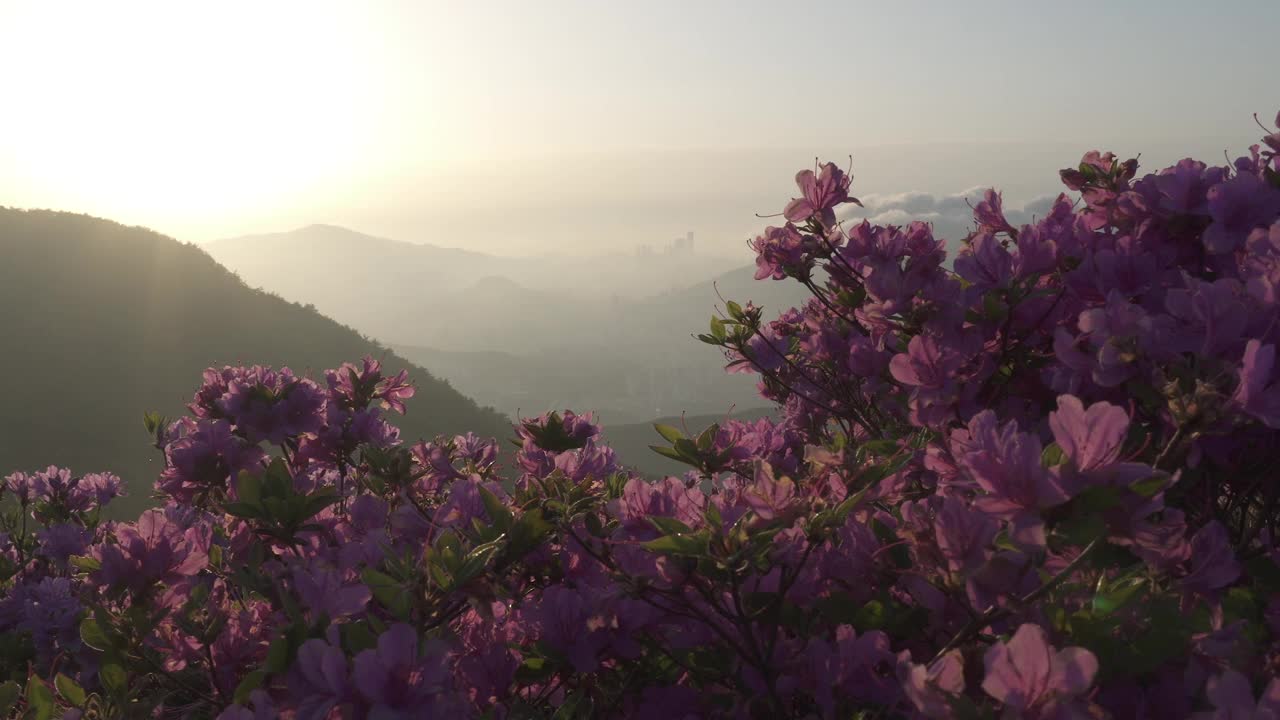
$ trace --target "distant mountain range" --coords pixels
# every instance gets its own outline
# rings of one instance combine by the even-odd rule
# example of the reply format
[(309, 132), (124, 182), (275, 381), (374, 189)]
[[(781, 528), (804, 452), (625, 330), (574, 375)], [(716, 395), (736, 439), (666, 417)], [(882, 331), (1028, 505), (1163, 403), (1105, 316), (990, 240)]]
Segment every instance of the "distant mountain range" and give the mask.
[[(200, 383), (203, 368), (225, 364), (258, 363), (316, 372), (372, 354), (393, 371), (407, 367), (419, 390), (398, 422), (407, 440), (470, 430), (504, 440), (512, 434), (507, 418), (479, 406), (445, 382), (357, 332), (305, 306), (250, 287), (200, 249), (147, 230), (76, 214), (0, 208), (0, 475), (59, 463), (79, 472), (110, 470), (123, 476), (133, 497), (120, 503), (119, 513), (143, 507), (161, 463), (142, 428), (141, 416), (149, 409), (179, 415)], [(316, 252), (308, 263), (275, 250), (263, 251), (261, 267), (275, 282), (261, 283), (305, 301), (301, 288), (325, 284), (355, 300), (379, 296), (376, 289), (398, 281), (403, 290), (425, 280), (393, 252), (403, 244), (358, 248), (369, 264), (344, 262), (324, 270), (316, 262), (338, 262), (337, 256)], [(439, 277), (446, 277), (448, 263), (465, 263), (473, 254), (441, 250), (428, 265), (440, 267)], [(333, 248), (342, 243), (331, 233)]]
[(513, 258), (383, 239), (332, 226), (311, 226), (293, 232), (235, 238), (205, 245), (209, 253), (249, 283), (306, 304), (387, 344), (407, 358), (432, 369), (464, 393), (513, 417), (568, 407), (597, 410), (606, 423), (629, 423), (677, 413), (718, 414), (729, 408), (760, 408), (753, 377), (725, 375), (723, 356), (690, 336), (704, 331), (720, 299), (753, 300), (771, 315), (804, 301), (804, 291), (797, 284), (754, 280), (748, 254), (735, 262), (699, 256), (687, 247), (665, 252), (597, 257), (546, 256)]

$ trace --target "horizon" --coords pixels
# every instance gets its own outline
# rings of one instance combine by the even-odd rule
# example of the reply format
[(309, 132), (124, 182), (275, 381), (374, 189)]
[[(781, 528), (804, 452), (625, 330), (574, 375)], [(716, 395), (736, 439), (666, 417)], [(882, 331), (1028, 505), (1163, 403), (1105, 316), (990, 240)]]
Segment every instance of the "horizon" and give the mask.
[[(975, 8), (934, 6), (928, 14), (871, 3), (825, 3), (799, 10), (760, 3), (653, 3), (641, 11), (567, 0), (534, 8), (512, 3), (463, 8), (432, 2), (226, 4), (218, 11), (139, 0), (62, 12), (47, 3), (13, 2), (0, 6), (0, 62), (23, 69), (5, 88), (14, 111), (0, 120), (0, 200), (11, 206), (64, 209), (140, 225), (191, 243), (329, 223), (377, 236), (508, 256), (630, 247), (695, 231), (704, 249), (733, 254), (780, 209), (775, 198), (794, 191), (786, 179), (818, 157), (843, 165), (854, 155), (854, 194), (959, 193), (976, 186), (996, 186), (1016, 206), (1060, 190), (1044, 179), (1093, 148), (1142, 157), (1148, 169), (1173, 160), (1162, 148), (1211, 157), (1243, 154), (1257, 133), (1245, 89), (1265, 84), (1265, 64), (1250, 61), (1248, 36), (1280, 21), (1280, 5), (1253, 1), (1208, 9), (1192, 2), (1085, 3), (1088, 13), (993, 2)], [(811, 43), (803, 30), (815, 20), (850, 32), (830, 43)], [(1229, 35), (1241, 41), (1190, 54), (1201, 38)], [(1170, 112), (1169, 101), (1190, 86), (1197, 99)], [(465, 40), (468, 28), (486, 28), (483, 46)], [(1116, 71), (1083, 71), (1103, 56)], [(811, 57), (832, 54), (815, 73)]]

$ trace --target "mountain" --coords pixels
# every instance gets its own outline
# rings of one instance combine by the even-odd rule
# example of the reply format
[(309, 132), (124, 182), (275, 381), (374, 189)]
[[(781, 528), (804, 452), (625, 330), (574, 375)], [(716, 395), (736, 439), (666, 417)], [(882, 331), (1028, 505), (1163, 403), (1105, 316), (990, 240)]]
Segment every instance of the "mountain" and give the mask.
[(556, 409), (595, 410), (606, 423), (637, 423), (656, 416), (685, 412), (697, 415), (761, 406), (753, 376), (725, 374), (722, 354), (692, 337), (704, 331), (720, 297), (744, 302), (752, 298), (770, 317), (805, 300), (805, 290), (794, 282), (755, 281), (753, 266), (695, 255), (687, 237), (666, 251), (602, 257), (545, 256), (513, 258), (378, 238), (331, 226), (311, 226), (294, 232), (221, 240), (205, 246), (211, 255), (247, 281), (295, 301), (315, 304), (320, 311), (387, 344), (410, 361), (431, 368), (465, 394), (512, 417)]
[[(0, 425), (0, 473), (60, 464), (79, 472), (110, 470), (125, 479), (132, 497), (118, 502), (117, 512), (135, 511), (146, 504), (152, 480), (163, 464), (142, 429), (141, 416), (150, 409), (177, 416), (191, 398), (206, 367), (242, 363), (270, 364), (315, 373), (373, 353), (393, 372), (406, 367), (418, 388), (405, 417), (396, 418), (406, 441), (469, 430), (504, 439), (512, 432), (506, 419), (490, 409), (483, 409), (445, 382), (367, 338), (308, 307), (250, 287), (198, 248), (147, 230), (71, 213), (0, 208)], [(285, 285), (293, 287), (325, 281), (283, 261), (271, 271)], [(346, 282), (355, 287), (372, 279), (354, 276)]]
[(321, 312), (383, 341), (462, 350), (547, 350), (595, 344), (601, 330), (626, 303), (649, 294), (687, 287), (733, 267), (734, 261), (693, 253), (691, 237), (661, 252), (591, 256), (546, 255), (511, 257), (380, 238), (333, 226), (315, 225), (288, 232), (218, 240), (204, 246), (209, 254), (253, 286), (264, 288), (298, 302), (314, 304)]
[(507, 317), (506, 307), (520, 307), (518, 317), (526, 329), (537, 324), (539, 333), (560, 343), (545, 350), (534, 344), (512, 345), (513, 351), (489, 350), (463, 351), (411, 344), (391, 344), (396, 352), (439, 373), (466, 394), (511, 416), (536, 414), (552, 409), (595, 410), (608, 423), (637, 423), (653, 416), (678, 412), (711, 414), (727, 412), (730, 407), (749, 408), (765, 404), (757, 395), (755, 376), (726, 374), (722, 354), (691, 337), (706, 330), (708, 319), (720, 301), (717, 291), (727, 300), (754, 299), (770, 317), (805, 300), (797, 284), (754, 281), (754, 267), (744, 267), (687, 288), (603, 308), (611, 314), (606, 320), (592, 319), (601, 307), (561, 308), (554, 312), (544, 310), (548, 305), (474, 302), (467, 325), (456, 327), (457, 332), (473, 331), (475, 323), (495, 322)]

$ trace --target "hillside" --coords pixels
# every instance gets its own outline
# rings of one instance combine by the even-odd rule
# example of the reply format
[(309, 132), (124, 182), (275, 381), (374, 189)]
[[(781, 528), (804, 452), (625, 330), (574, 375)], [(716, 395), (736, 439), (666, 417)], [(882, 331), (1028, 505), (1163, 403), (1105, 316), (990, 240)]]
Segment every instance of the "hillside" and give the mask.
[[(212, 364), (260, 363), (316, 372), (372, 353), (394, 371), (407, 367), (419, 391), (398, 423), (407, 439), (468, 430), (504, 438), (511, 432), (506, 421), (494, 411), (481, 408), (441, 380), (315, 310), (250, 287), (198, 248), (149, 231), (82, 215), (0, 208), (0, 473), (58, 463), (79, 471), (110, 470), (123, 476), (133, 496), (116, 511), (135, 510), (145, 503), (160, 462), (142, 430), (142, 412), (154, 409), (172, 415), (179, 413), (200, 382), (201, 371)], [(285, 262), (275, 269), (276, 276), (301, 284), (317, 281)]]

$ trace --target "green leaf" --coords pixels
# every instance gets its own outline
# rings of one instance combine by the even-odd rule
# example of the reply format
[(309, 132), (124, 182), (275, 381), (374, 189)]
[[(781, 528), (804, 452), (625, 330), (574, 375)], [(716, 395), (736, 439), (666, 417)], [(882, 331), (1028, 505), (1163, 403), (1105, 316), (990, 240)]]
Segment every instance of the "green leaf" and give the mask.
[(724, 321), (717, 317), (713, 316), (710, 321), (710, 329), (712, 337), (719, 341), (723, 341), (727, 338), (726, 327)]
[(677, 555), (696, 556), (705, 555), (709, 545), (709, 540), (704, 532), (697, 535), (682, 535), (676, 534), (664, 536), (642, 544), (644, 548), (652, 552)]
[(1002, 323), (1008, 316), (1009, 309), (1006, 303), (1000, 298), (996, 292), (986, 293), (983, 299), (983, 307), (984, 315), (990, 320), (996, 323)]
[(1041, 459), (1041, 463), (1044, 468), (1051, 468), (1065, 463), (1067, 459), (1065, 453), (1061, 447), (1055, 443), (1051, 443), (1042, 450)]
[(691, 534), (693, 531), (687, 525), (675, 518), (659, 516), (653, 516), (646, 519), (657, 529), (664, 534)]
[(56, 710), (56, 706), (53, 694), (46, 684), (38, 676), (32, 675), (28, 680), (25, 697), (29, 710), (29, 717), (39, 720), (51, 720)]
[(686, 464), (697, 466), (697, 461), (689, 458), (672, 448), (663, 446), (650, 445), (649, 448), (656, 453), (673, 460)]
[(516, 670), (515, 677), (518, 682), (525, 683), (534, 683), (550, 677), (555, 672), (555, 666), (545, 658), (535, 656), (527, 658)]
[(494, 525), (504, 532), (511, 527), (514, 520), (514, 516), (507, 507), (492, 491), (480, 486), (479, 491), (487, 514)]
[(1166, 487), (1169, 479), (1166, 475), (1154, 475), (1153, 476), (1134, 482), (1129, 486), (1130, 490), (1144, 497), (1153, 497)]
[(255, 507), (260, 504), (262, 496), (262, 483), (260, 478), (256, 475), (247, 471), (241, 471), (238, 476), (236, 488), (238, 500), (242, 503)]
[(350, 655), (355, 655), (364, 650), (376, 647), (377, 637), (372, 631), (369, 625), (364, 622), (353, 622), (340, 625), (341, 640), (344, 648)]
[(509, 536), (511, 552), (519, 558), (535, 549), (552, 530), (552, 525), (544, 519), (541, 509), (534, 509), (523, 513), (513, 526)]
[(0, 717), (8, 717), (19, 699), (21, 692), (21, 688), (19, 684), (12, 681), (0, 684)]
[(361, 574), (361, 579), (379, 603), (390, 610), (393, 614), (399, 616), (408, 610), (408, 597), (401, 583), (394, 578), (386, 574), (370, 568), (365, 570)]
[(696, 439), (695, 444), (700, 452), (706, 452), (710, 450), (714, 444), (715, 439), (719, 431), (719, 423), (713, 423), (712, 425), (703, 430)]
[(709, 525), (715, 528), (719, 528), (723, 523), (722, 516), (717, 506), (711, 502), (707, 502), (704, 517)]
[(673, 446), (675, 450), (686, 458), (692, 460), (696, 463), (699, 456), (699, 451), (697, 446), (693, 440), (683, 438), (674, 442)]
[(1251, 559), (1246, 564), (1247, 572), (1261, 590), (1271, 593), (1280, 592), (1280, 567), (1265, 554)]
[(681, 430), (670, 425), (656, 423), (652, 426), (664, 439), (671, 443), (673, 443), (686, 437)]
[(858, 447), (867, 454), (881, 456), (888, 456), (897, 452), (899, 448), (897, 440), (881, 439), (865, 442)]
[(899, 541), (896, 531), (878, 520), (874, 519), (870, 523), (870, 527), (879, 540), (890, 548), (888, 552), (890, 558), (898, 568), (907, 569), (911, 567), (910, 553), (905, 545)]
[(1093, 597), (1091, 605), (1095, 616), (1104, 617), (1113, 613), (1125, 607), (1141, 596), (1146, 587), (1146, 580), (1142, 578), (1134, 578), (1128, 581), (1106, 588), (1100, 587)]
[(287, 634), (281, 633), (272, 642), (269, 647), (267, 656), (263, 666), (264, 671), (274, 674), (284, 672), (289, 666), (291, 643)]
[(68, 559), (70, 564), (78, 569), (88, 571), (95, 571), (101, 568), (101, 562), (95, 558), (87, 556), (73, 556)]
[(93, 619), (87, 618), (80, 623), (80, 636), (84, 644), (93, 649), (100, 651), (104, 651), (111, 647), (111, 643), (108, 637), (99, 624)]
[(1090, 487), (1079, 494), (1071, 501), (1076, 512), (1089, 514), (1098, 513), (1117, 507), (1120, 503), (1120, 493), (1117, 487), (1099, 485)]
[(251, 505), (241, 502), (233, 502), (224, 504), (223, 508), (224, 512), (238, 518), (249, 519), (262, 519), (266, 516), (262, 511), (260, 506), (256, 505)]
[(58, 673), (55, 678), (55, 685), (60, 695), (69, 703), (73, 706), (78, 708), (83, 706), (87, 698), (87, 694), (81, 686), (69, 677), (62, 673)]
[(262, 686), (265, 678), (265, 672), (261, 670), (256, 670), (247, 674), (236, 687), (233, 696), (233, 703), (244, 705), (247, 702), (251, 693)]

